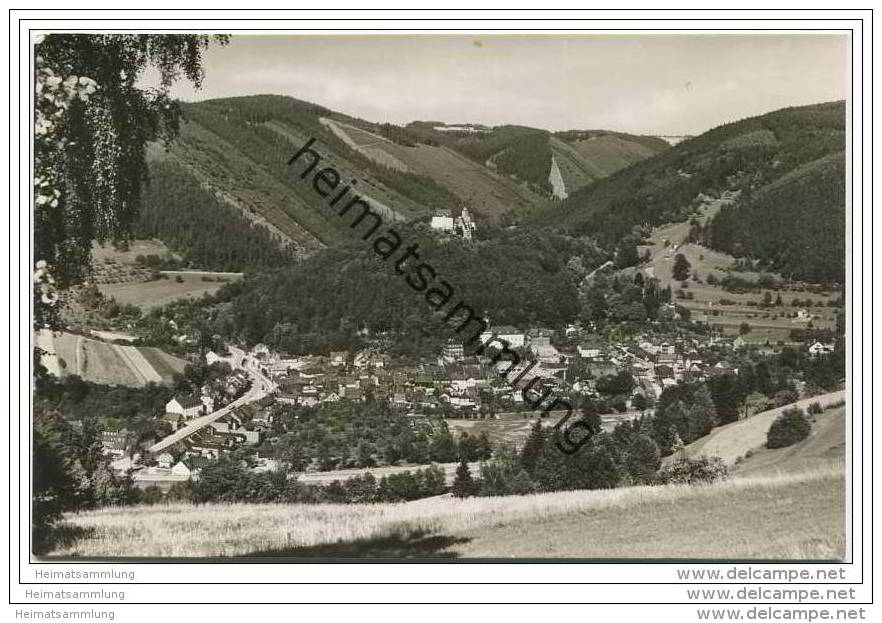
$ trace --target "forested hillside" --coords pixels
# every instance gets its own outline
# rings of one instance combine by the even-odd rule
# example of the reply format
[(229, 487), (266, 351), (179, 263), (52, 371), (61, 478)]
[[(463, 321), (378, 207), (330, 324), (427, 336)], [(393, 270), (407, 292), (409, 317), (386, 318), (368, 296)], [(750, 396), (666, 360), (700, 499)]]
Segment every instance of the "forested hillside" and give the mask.
[[(158, 176), (187, 191), (149, 190), (143, 226), (145, 235), (175, 238), (169, 243), (195, 263), (231, 269), (238, 257), (248, 266), (278, 262), (252, 250), (252, 239), (232, 243), (239, 251), (215, 249), (204, 232), (224, 227), (175, 227), (177, 215), (190, 212), (193, 205), (221, 203), (246, 217), (294, 253), (347, 243), (347, 235), (334, 213), (319, 209), (311, 186), (292, 173), (286, 159), (310, 138), (316, 137), (319, 153), (347, 179), (359, 179), (359, 189), (389, 221), (424, 221), (439, 209), (455, 211), (465, 205), (484, 224), (524, 221), (594, 237), (611, 250), (637, 226), (688, 220), (702, 195), (717, 195), (725, 190), (741, 190), (736, 204), (723, 210), (702, 232), (703, 242), (720, 250), (760, 261), (763, 266), (800, 280), (842, 281), (844, 258), (844, 102), (786, 109), (722, 126), (670, 148), (660, 139), (600, 131), (550, 132), (518, 126), (446, 126), (437, 122), (415, 122), (403, 127), (355, 119), (310, 103), (282, 96), (253, 96), (215, 100), (186, 105), (181, 136), (168, 153), (154, 148), (152, 160)], [(550, 201), (552, 177), (556, 196), (570, 196), (560, 203)], [(818, 261), (802, 261), (806, 253), (814, 253)]]
[(735, 255), (757, 258), (786, 275), (793, 275), (812, 282), (845, 282), (844, 248), (845, 232), (845, 153), (835, 153), (797, 168), (777, 181), (748, 194), (737, 205), (724, 207), (712, 222), (708, 241), (711, 246)]
[(361, 183), (360, 192), (392, 220), (408, 220), (429, 214), (437, 208), (454, 208), (458, 203), (458, 199), (429, 178), (396, 171), (376, 164), (348, 146), (319, 121), (332, 112), (318, 106), (279, 96), (255, 96), (211, 101), (185, 105), (181, 134), (168, 153), (153, 149), (153, 159), (167, 160), (185, 170), (203, 186), (225, 197), (228, 203), (262, 220), (283, 235), (292, 246), (307, 250), (340, 243), (346, 238), (334, 213), (318, 209), (315, 193), (310, 184), (293, 175), (287, 163), (292, 154), (311, 137), (316, 138), (318, 151), (347, 179), (357, 178)]
[[(596, 236), (601, 242), (611, 246), (638, 225), (684, 221), (693, 213), (700, 193), (715, 195), (725, 190), (742, 190), (739, 200), (709, 225), (706, 241), (720, 249), (762, 260), (772, 268), (802, 279), (839, 279), (844, 261), (844, 177), (839, 156), (845, 152), (845, 102), (832, 103), (785, 109), (719, 127), (589, 185), (554, 208), (536, 217), (536, 223)], [(806, 252), (823, 254), (820, 264), (799, 261)]]
[(219, 199), (199, 184), (187, 171), (167, 160), (156, 160), (150, 166), (150, 182), (142, 192), (142, 206), (135, 233), (137, 238), (159, 238), (180, 254), (185, 266), (205, 270), (247, 272), (269, 269), (291, 263), (295, 259), (291, 248), (262, 225), (249, 222), (240, 211)]
[(551, 139), (551, 150), (560, 169), (566, 192), (570, 194), (591, 183), (608, 176), (619, 170), (671, 148), (664, 140), (655, 137), (639, 136), (607, 131), (569, 131), (555, 133)]
[[(141, 226), (145, 232), (162, 237), (177, 217), (206, 202), (222, 203), (263, 228), (296, 254), (343, 243), (347, 238), (334, 214), (319, 209), (311, 185), (292, 173), (287, 159), (310, 138), (316, 138), (315, 149), (325, 157), (324, 165), (336, 168), (345, 180), (358, 179), (359, 191), (388, 221), (424, 221), (441, 209), (456, 212), (465, 205), (480, 223), (519, 222), (551, 204), (549, 175), (555, 151), (568, 191), (665, 148), (662, 140), (603, 132), (569, 132), (554, 138), (548, 131), (516, 126), (464, 126), (466, 130), (452, 129), (437, 122), (415, 122), (405, 126), (372, 123), (286, 96), (258, 95), (184, 104), (180, 135), (168, 151), (154, 144), (149, 153), (157, 183), (148, 193), (151, 202)], [(191, 261), (218, 266), (218, 253), (211, 250), (201, 230), (187, 226), (183, 232), (174, 232), (176, 250), (193, 256)], [(167, 181), (180, 188), (189, 187), (185, 194), (160, 189)], [(232, 269), (231, 260), (240, 251), (224, 260), (223, 266)], [(252, 257), (247, 263), (265, 262)]]
[(551, 164), (550, 134), (546, 131), (517, 126), (502, 126), (487, 132), (465, 137), (457, 141), (453, 146), (460, 152), (478, 162), (485, 163), (503, 173), (512, 175), (546, 192), (550, 191), (548, 178)]
[(441, 130), (448, 127), (435, 122), (414, 122), (402, 130), (411, 141), (446, 145), (474, 160), (525, 183), (537, 192), (548, 195), (552, 190), (550, 179), (553, 155), (559, 166), (567, 192), (571, 193), (587, 184), (607, 176), (629, 165), (668, 149), (668, 143), (655, 137), (633, 135), (602, 130), (574, 130), (554, 133), (529, 127), (507, 125), (490, 128), (479, 126), (465, 126), (468, 130)]
[[(380, 263), (371, 249), (359, 241), (349, 246), (324, 250), (296, 265), (265, 276), (226, 286), (219, 296), (230, 301), (218, 314), (215, 329), (220, 334), (290, 352), (324, 352), (354, 345), (355, 332), (366, 328), (371, 335), (387, 331), (399, 333), (391, 348), (400, 352), (416, 352), (440, 348), (451, 332), (442, 328), (440, 320), (432, 319), (430, 307), (422, 295), (413, 291), (391, 265)], [(420, 242), (420, 256), (437, 270), (438, 277), (448, 281), (455, 292), (454, 300), (462, 300), (480, 314), (487, 313), (494, 325), (561, 327), (577, 317), (579, 307), (575, 280), (565, 264), (570, 257), (590, 258), (593, 250), (585, 241), (536, 232), (500, 232), (500, 237), (470, 245), (456, 241), (437, 241), (402, 230), (401, 237)]]

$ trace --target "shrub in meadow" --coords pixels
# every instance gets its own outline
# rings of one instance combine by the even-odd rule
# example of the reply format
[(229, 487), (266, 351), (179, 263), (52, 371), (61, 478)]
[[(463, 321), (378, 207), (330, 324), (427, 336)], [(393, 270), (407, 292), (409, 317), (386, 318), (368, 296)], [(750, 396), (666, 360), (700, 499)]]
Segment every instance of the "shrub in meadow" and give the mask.
[(729, 469), (725, 462), (719, 457), (703, 457), (679, 459), (662, 469), (658, 474), (657, 481), (662, 484), (707, 484), (727, 479), (729, 474)]
[(784, 411), (771, 425), (767, 434), (767, 448), (780, 448), (792, 445), (808, 437), (811, 431), (811, 424), (803, 411), (797, 408), (792, 408)]

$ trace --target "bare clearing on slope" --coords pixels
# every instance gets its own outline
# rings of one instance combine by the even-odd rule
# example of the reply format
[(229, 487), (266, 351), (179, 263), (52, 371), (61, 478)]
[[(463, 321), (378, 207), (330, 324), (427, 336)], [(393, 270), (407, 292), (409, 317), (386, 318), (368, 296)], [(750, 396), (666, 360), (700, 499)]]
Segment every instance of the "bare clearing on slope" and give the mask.
[(558, 161), (567, 192), (571, 193), (588, 184), (610, 175), (623, 168), (659, 153), (660, 149), (650, 147), (646, 143), (613, 133), (596, 133), (577, 140), (566, 141), (554, 136), (550, 138), (552, 150)]

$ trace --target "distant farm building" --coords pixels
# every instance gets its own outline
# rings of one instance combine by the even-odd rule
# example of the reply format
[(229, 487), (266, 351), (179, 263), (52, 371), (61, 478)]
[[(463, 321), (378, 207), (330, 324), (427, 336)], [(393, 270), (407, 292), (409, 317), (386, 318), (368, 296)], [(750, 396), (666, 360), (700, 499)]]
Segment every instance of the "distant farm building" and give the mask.
[(432, 218), (430, 224), (431, 229), (439, 232), (457, 235), (461, 237), (465, 240), (471, 240), (477, 228), (476, 224), (472, 219), (467, 207), (463, 207), (460, 215), (454, 218), (449, 211), (438, 211)]

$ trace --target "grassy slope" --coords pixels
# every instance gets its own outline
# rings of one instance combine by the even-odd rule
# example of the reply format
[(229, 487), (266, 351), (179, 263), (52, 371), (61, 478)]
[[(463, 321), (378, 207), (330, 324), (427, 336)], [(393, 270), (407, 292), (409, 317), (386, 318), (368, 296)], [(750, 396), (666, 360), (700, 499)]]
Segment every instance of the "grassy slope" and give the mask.
[[(80, 538), (54, 551), (53, 556), (104, 557), (216, 557), (237, 556), (305, 557), (650, 558), (683, 559), (839, 559), (844, 553), (844, 489), (845, 408), (837, 407), (815, 416), (811, 437), (796, 445), (778, 450), (757, 449), (778, 409), (720, 428), (707, 438), (689, 446), (690, 454), (713, 453), (732, 461), (752, 449), (752, 456), (738, 463), (733, 479), (710, 486), (631, 487), (612, 490), (563, 492), (509, 497), (454, 499), (448, 495), (401, 504), (351, 505), (175, 505), (91, 511), (67, 517), (69, 524)], [(808, 400), (827, 404), (841, 397), (836, 393)]]
[(845, 392), (841, 391), (801, 400), (794, 404), (763, 412), (742, 420), (717, 428), (709, 435), (698, 440), (686, 447), (687, 456), (719, 456), (732, 465), (738, 457), (742, 457), (749, 451), (759, 448), (765, 444), (767, 432), (773, 421), (786, 409), (796, 406), (804, 410), (811, 404), (815, 402), (825, 406), (845, 399)]
[(812, 417), (812, 434), (805, 440), (787, 448), (773, 449), (761, 448), (753, 451), (750, 456), (736, 465), (736, 477), (751, 477), (759, 475), (772, 475), (782, 473), (793, 473), (810, 470), (822, 465), (843, 460), (846, 446), (846, 412), (844, 407), (831, 409)]
[[(837, 559), (843, 555), (845, 486), (842, 460), (845, 443), (844, 408), (834, 408), (816, 416), (811, 436), (800, 444), (778, 450), (759, 450), (738, 464), (734, 479), (711, 486), (633, 487), (603, 491), (576, 491), (512, 497), (455, 499), (447, 495), (404, 504), (347, 505), (176, 505), (92, 511), (69, 517), (70, 524), (84, 537), (54, 552), (58, 556), (105, 557), (195, 557), (218, 556), (326, 557), (613, 558), (744, 559)], [(710, 449), (731, 459), (764, 433), (776, 412), (769, 412), (719, 429), (702, 444), (692, 444), (692, 452)]]
[[(778, 409), (717, 429), (712, 435), (688, 447), (689, 454), (717, 454), (731, 462), (751, 449), (753, 455), (737, 464), (734, 479), (710, 486), (633, 487), (600, 491), (579, 491), (508, 497), (455, 499), (448, 495), (402, 504), (350, 505), (176, 505), (119, 509), (111, 508), (68, 516), (73, 532), (85, 535), (52, 553), (56, 556), (101, 557), (222, 557), (231, 556), (312, 557), (643, 558), (688, 559), (839, 559), (844, 553), (844, 489), (845, 409), (838, 406), (815, 416), (811, 437), (787, 449), (757, 449)], [(825, 405), (842, 398), (835, 393), (800, 402), (802, 408), (815, 401)]]
[(844, 555), (844, 479), (840, 471), (797, 475), (791, 481), (784, 477), (735, 480), (716, 486), (683, 490), (673, 495), (636, 501), (624, 507), (581, 511), (543, 521), (539, 530), (536, 523), (525, 521), (464, 531), (457, 535), (468, 540), (453, 547), (460, 556), (477, 557), (511, 556), (519, 557), (653, 558), (678, 559), (836, 559)]
[(637, 487), (603, 491), (576, 491), (514, 497), (454, 499), (444, 496), (406, 504), (351, 505), (176, 505), (93, 511), (69, 517), (73, 532), (84, 536), (54, 551), (53, 556), (102, 557), (208, 557), (216, 556), (353, 557), (526, 557), (810, 559), (834, 559), (843, 555), (844, 481), (841, 468), (830, 467), (823, 470), (783, 476), (735, 479), (709, 487)]

